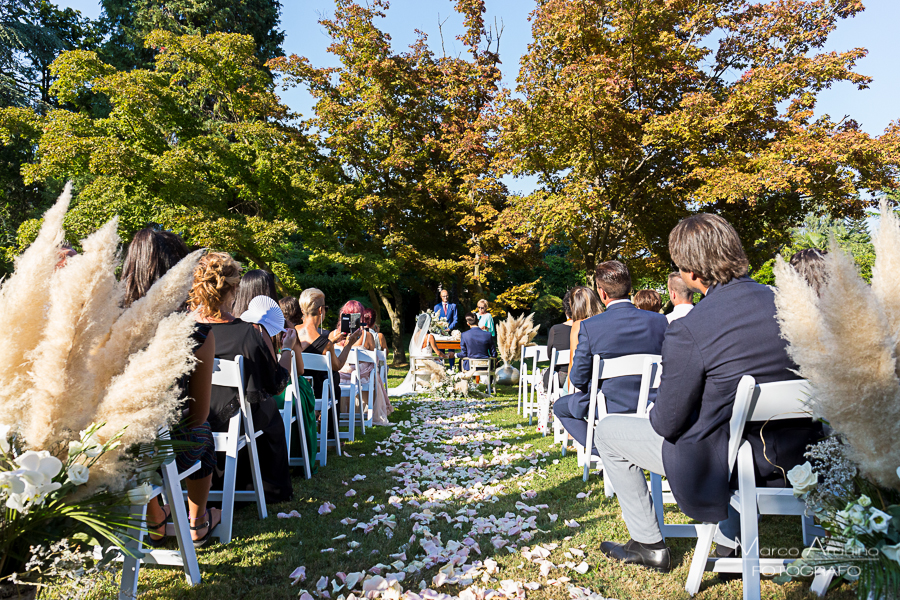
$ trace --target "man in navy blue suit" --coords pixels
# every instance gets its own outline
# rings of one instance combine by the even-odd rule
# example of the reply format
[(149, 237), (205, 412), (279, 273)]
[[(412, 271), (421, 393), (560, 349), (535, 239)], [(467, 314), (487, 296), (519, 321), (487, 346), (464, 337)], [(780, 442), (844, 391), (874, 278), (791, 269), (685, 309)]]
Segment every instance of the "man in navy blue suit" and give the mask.
[[(745, 375), (752, 375), (758, 383), (797, 379), (775, 316), (774, 293), (747, 276), (748, 261), (736, 231), (718, 215), (700, 214), (681, 221), (669, 235), (669, 252), (689, 290), (706, 296), (691, 312), (669, 325), (662, 350), (662, 377), (655, 403), (646, 419), (612, 415), (599, 422), (594, 439), (604, 464), (605, 475), (614, 486), (631, 539), (626, 544), (604, 541), (600, 549), (613, 560), (669, 571), (672, 559), (659, 530), (643, 469), (666, 476), (679, 507), (688, 516), (704, 523), (719, 522), (718, 553), (735, 545), (740, 523), (737, 513), (729, 508), (729, 481), (727, 459), (729, 428), (738, 382)], [(752, 446), (759, 485), (784, 485), (783, 474), (802, 461), (806, 445), (821, 436), (821, 426), (808, 419), (787, 419), (748, 428), (744, 435)]]
[[(470, 313), (466, 315), (465, 319), (469, 329), (461, 334), (460, 344), (461, 348), (457, 357), (462, 358), (488, 358), (496, 356), (496, 348), (493, 338), (489, 332), (478, 328), (478, 318), (473, 314)], [(467, 360), (462, 360), (462, 370), (468, 370), (469, 366)]]
[[(586, 439), (593, 355), (598, 355), (602, 359), (615, 358), (632, 354), (660, 354), (668, 322), (664, 315), (638, 309), (629, 298), (632, 287), (630, 274), (626, 266), (618, 261), (606, 261), (597, 266), (595, 272), (595, 282), (601, 301), (606, 307), (605, 312), (580, 322), (577, 345), (569, 372), (570, 381), (578, 391), (555, 401), (554, 412), (569, 434), (584, 447)], [(639, 376), (603, 380), (600, 388), (606, 400), (607, 413), (636, 413), (641, 381)]]
[[(439, 317), (445, 318), (448, 323), (448, 330), (452, 331), (456, 328), (458, 323), (457, 308), (455, 304), (449, 302), (449, 292), (445, 289), (440, 291), (441, 302), (434, 307), (434, 313)], [(454, 367), (455, 359), (451, 356), (449, 363), (451, 369)]]

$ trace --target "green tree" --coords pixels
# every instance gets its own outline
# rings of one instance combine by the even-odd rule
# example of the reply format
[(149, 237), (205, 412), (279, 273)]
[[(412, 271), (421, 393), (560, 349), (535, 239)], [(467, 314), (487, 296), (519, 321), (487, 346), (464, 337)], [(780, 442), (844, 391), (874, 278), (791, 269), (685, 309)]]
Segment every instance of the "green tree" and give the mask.
[(870, 79), (852, 71), (865, 49), (827, 53), (819, 51), (838, 21), (862, 10), (861, 3), (848, 0), (786, 0), (752, 3), (729, 0), (541, 0), (532, 15), (533, 41), (522, 61), (516, 96), (508, 99), (502, 127), (503, 161), (511, 174), (538, 176), (540, 190), (512, 203), (507, 216), (546, 244), (561, 240), (571, 243), (573, 262), (589, 273), (598, 262), (616, 257), (635, 262), (667, 263), (667, 234), (679, 219), (698, 210), (718, 212), (733, 222), (746, 244), (753, 264), (761, 263), (788, 240), (788, 230), (817, 204), (836, 215), (861, 215), (860, 190), (889, 187), (894, 180), (900, 128), (893, 126), (880, 138), (871, 138), (851, 119), (812, 118), (818, 92), (842, 80), (864, 88)]
[[(50, 91), (60, 103), (72, 102), (88, 91), (105, 97), (112, 109), (106, 117), (54, 108), (45, 117), (23, 107), (0, 110), (0, 141), (6, 145), (15, 139), (29, 139), (39, 148), (35, 161), (22, 167), (26, 184), (74, 178), (78, 188), (77, 200), (66, 227), (74, 235), (83, 235), (116, 214), (120, 215), (120, 231), (125, 238), (151, 221), (182, 233), (190, 243), (230, 251), (260, 267), (275, 271), (285, 288), (296, 291), (291, 273), (279, 257), (289, 246), (288, 235), (298, 230), (298, 225), (311, 220), (305, 202), (317, 182), (317, 151), (302, 131), (292, 125), (289, 113), (273, 93), (269, 75), (255, 58), (255, 42), (248, 36), (221, 33), (181, 36), (156, 30), (146, 42), (158, 50), (153, 68), (122, 72), (101, 61), (94, 51), (64, 52), (50, 67), (55, 80)], [(23, 230), (22, 244), (30, 241)]]
[(284, 32), (279, 30), (281, 7), (279, 0), (244, 0), (237, 2), (222, 0), (171, 0), (164, 3), (153, 0), (101, 0), (102, 9), (101, 22), (109, 37), (103, 47), (101, 54), (104, 60), (120, 69), (145, 68), (152, 65), (154, 50), (145, 46), (144, 41), (152, 30), (165, 30), (181, 35), (205, 35), (217, 32), (246, 34), (252, 36), (255, 44), (255, 54), (261, 62), (283, 55)]
[(374, 21), (383, 16), (388, 3), (376, 0), (366, 8), (347, 0), (338, 0), (334, 17), (320, 22), (333, 40), (328, 50), (340, 59), (340, 68), (317, 68), (301, 57), (270, 61), (271, 67), (287, 76), (288, 83), (306, 85), (316, 100), (315, 116), (310, 123), (332, 163), (333, 182), (321, 196), (312, 200), (321, 227), (318, 233), (305, 239), (317, 259), (342, 264), (367, 290), (374, 303), (383, 305), (392, 321), (394, 362), (405, 361), (405, 349), (402, 344), (402, 285), (427, 293), (439, 281), (448, 286), (471, 283), (477, 290), (495, 264), (520, 251), (526, 244), (494, 226), (507, 194), (493, 166), (491, 109), (500, 78), (498, 53), (491, 49), (493, 34), (484, 28), (482, 0), (458, 0), (456, 10), (464, 16), (466, 32), (459, 37), (466, 49), (466, 57), (435, 56), (422, 33), (406, 52), (393, 52), (389, 35), (378, 29)]

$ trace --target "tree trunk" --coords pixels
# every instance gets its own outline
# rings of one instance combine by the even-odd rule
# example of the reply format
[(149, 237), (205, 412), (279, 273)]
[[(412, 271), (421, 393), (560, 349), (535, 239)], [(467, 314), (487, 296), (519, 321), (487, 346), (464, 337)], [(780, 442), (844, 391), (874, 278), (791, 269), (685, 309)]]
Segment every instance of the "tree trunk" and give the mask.
[(391, 321), (392, 333), (392, 345), (394, 352), (392, 366), (399, 366), (406, 363), (407, 360), (402, 338), (402, 299), (400, 294), (399, 287), (395, 284), (391, 284), (390, 287), (393, 297), (394, 303), (379, 289), (377, 293), (389, 315)]
[(373, 306), (374, 313), (374, 322), (380, 332), (381, 316), (381, 305), (373, 288), (368, 288), (368, 294), (371, 302)]

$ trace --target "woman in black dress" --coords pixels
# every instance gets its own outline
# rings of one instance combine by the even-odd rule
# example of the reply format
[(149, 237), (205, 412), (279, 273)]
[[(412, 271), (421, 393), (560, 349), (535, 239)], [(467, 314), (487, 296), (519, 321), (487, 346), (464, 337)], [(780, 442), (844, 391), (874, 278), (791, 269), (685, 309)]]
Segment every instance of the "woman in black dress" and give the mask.
[[(337, 329), (328, 334), (322, 333), (319, 328), (325, 317), (327, 310), (324, 293), (315, 288), (310, 288), (303, 291), (299, 299), (300, 308), (303, 313), (303, 324), (297, 328), (298, 338), (302, 352), (306, 353), (330, 356), (332, 371), (332, 386), (339, 396), (340, 382), (339, 371), (345, 364), (351, 352), (335, 353), (335, 342), (343, 343), (345, 348), (350, 348), (358, 341), (363, 332), (362, 327), (353, 333), (348, 335)], [(320, 371), (310, 371), (313, 382), (313, 388), (317, 398), (321, 398), (323, 384), (326, 378), (325, 374)]]
[[(571, 291), (567, 291), (564, 296), (562, 302), (564, 313), (567, 319), (564, 323), (555, 325), (549, 330), (547, 346), (548, 356), (552, 359), (554, 350), (564, 351), (570, 349), (570, 335), (573, 321), (572, 318), (570, 302), (571, 298)], [(564, 386), (568, 371), (568, 365), (558, 365), (555, 369), (558, 375), (558, 382), (560, 386)], [(544, 372), (543, 379), (544, 389), (549, 391), (550, 387), (550, 371), (549, 368)]]
[[(290, 500), (293, 495), (283, 421), (273, 397), (283, 391), (289, 382), (290, 354), (285, 352), (277, 362), (274, 348), (268, 335), (260, 332), (254, 324), (244, 322), (229, 313), (240, 279), (240, 266), (228, 253), (210, 253), (200, 261), (195, 273), (194, 284), (189, 297), (190, 307), (195, 310), (197, 321), (209, 324), (216, 340), (216, 359), (233, 360), (238, 354), (244, 357), (245, 398), (250, 406), (255, 430), (264, 432), (256, 442), (266, 502), (273, 503)], [(237, 389), (212, 386), (209, 421), (213, 431), (227, 431), (229, 421), (240, 409)], [(248, 489), (253, 485), (248, 461), (239, 461), (237, 489)], [(296, 335), (289, 330), (285, 335), (285, 346), (293, 343)]]

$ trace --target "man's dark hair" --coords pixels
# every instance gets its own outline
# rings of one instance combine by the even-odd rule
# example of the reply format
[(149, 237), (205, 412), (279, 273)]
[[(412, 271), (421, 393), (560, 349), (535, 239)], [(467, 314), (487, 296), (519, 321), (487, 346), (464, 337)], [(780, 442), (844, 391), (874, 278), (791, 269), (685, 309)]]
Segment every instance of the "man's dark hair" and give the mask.
[(813, 289), (817, 295), (821, 295), (821, 291), (825, 284), (827, 279), (825, 269), (825, 256), (827, 253), (817, 249), (812, 248), (798, 251), (790, 258), (790, 264), (797, 272), (803, 276), (806, 281)]
[(291, 296), (281, 298), (278, 302), (279, 306), (281, 309), (285, 318), (295, 325), (302, 324), (303, 316), (300, 308), (298, 298)]
[(603, 290), (610, 299), (623, 299), (628, 297), (632, 289), (632, 285), (630, 273), (626, 265), (618, 261), (613, 260), (600, 263), (595, 270), (595, 280), (597, 288)]
[(571, 290), (567, 290), (562, 299), (562, 306), (564, 314), (567, 319), (571, 319)]
[(466, 322), (470, 327), (477, 326), (478, 322), (478, 317), (472, 313), (468, 313), (465, 317)]
[(642, 310), (658, 313), (662, 306), (660, 294), (654, 290), (645, 289), (639, 291), (634, 295), (633, 302), (636, 307)]
[(669, 234), (669, 249), (672, 260), (682, 272), (693, 272), (704, 286), (727, 283), (733, 279), (747, 274), (749, 262), (736, 231), (727, 221), (718, 215), (703, 213), (683, 219)]
[(125, 285), (124, 306), (127, 307), (145, 295), (154, 283), (190, 252), (181, 237), (174, 233), (149, 227), (136, 232), (131, 242), (123, 265), (121, 278)]

